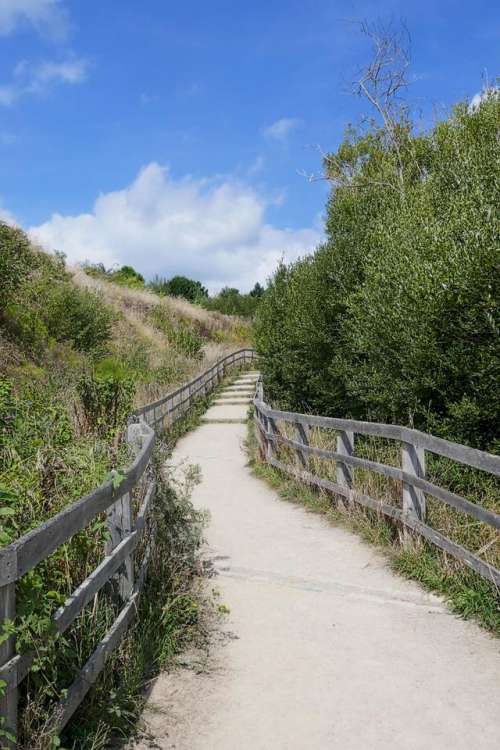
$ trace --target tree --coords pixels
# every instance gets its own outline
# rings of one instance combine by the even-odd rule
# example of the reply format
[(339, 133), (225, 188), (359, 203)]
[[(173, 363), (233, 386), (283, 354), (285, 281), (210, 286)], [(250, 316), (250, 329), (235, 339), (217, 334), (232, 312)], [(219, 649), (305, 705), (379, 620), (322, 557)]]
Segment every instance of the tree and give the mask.
[(393, 68), (400, 44), (377, 33), (374, 37), (374, 58), (360, 78), (359, 90), (375, 108), (375, 117), (356, 130), (351, 127), (337, 150), (325, 158), (325, 175), (333, 184), (327, 207), (326, 242), (313, 256), (278, 270), (257, 309), (255, 337), (270, 397), (294, 410), (309, 409), (317, 413), (407, 424), (486, 450), (498, 451), (500, 412), (500, 286), (497, 215), (499, 176), (498, 141), (499, 97), (488, 95), (476, 109), (461, 102), (450, 116), (425, 133), (414, 134), (407, 107), (398, 100), (407, 67), (407, 54), (403, 54), (403, 71)]
[(177, 297), (181, 297), (191, 302), (196, 302), (201, 299), (208, 297), (208, 291), (200, 282), (181, 275), (177, 275), (168, 280), (159, 283), (163, 294)]
[(108, 273), (111, 281), (120, 285), (135, 288), (140, 288), (144, 287), (144, 277), (132, 267), (128, 265), (125, 265), (114, 271)]
[(256, 298), (260, 298), (264, 295), (265, 291), (264, 287), (258, 282), (257, 282), (249, 294), (253, 297)]

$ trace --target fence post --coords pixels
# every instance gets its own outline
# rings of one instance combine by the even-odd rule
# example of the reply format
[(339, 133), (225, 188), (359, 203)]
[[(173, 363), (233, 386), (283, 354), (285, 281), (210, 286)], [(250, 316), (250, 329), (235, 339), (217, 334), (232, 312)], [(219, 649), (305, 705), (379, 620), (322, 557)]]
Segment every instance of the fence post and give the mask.
[[(403, 442), (401, 449), (401, 461), (402, 471), (420, 478), (425, 478), (425, 450), (410, 443)], [(403, 507), (403, 511), (420, 520), (425, 520), (426, 510), (426, 502), (424, 492), (420, 489), (415, 487), (403, 481), (403, 493), (402, 497)]]
[(264, 438), (262, 433), (263, 429), (262, 420), (261, 414), (257, 406), (254, 406), (254, 417), (255, 433), (258, 445), (258, 448), (261, 461), (265, 461), (267, 453), (267, 438)]
[[(273, 440), (266, 437), (267, 449), (267, 462), (274, 457), (276, 452), (276, 444)], [(266, 432), (276, 435), (278, 431), (275, 420), (273, 418), (265, 416), (266, 428)]]
[[(0, 699), (0, 716), (4, 719), (4, 723), (0, 727), (16, 736), (17, 732), (17, 713), (18, 691), (16, 687), (8, 692)], [(0, 587), (0, 626), (7, 620), (14, 622), (16, 615), (16, 585), (15, 581), (4, 586)], [(0, 666), (9, 661), (15, 654), (15, 637), (13, 635), (0, 645)], [(14, 749), (18, 743), (8, 741), (2, 739), (1, 746)]]
[[(337, 438), (337, 453), (347, 456), (352, 456), (354, 453), (354, 431), (339, 431)], [(337, 483), (348, 490), (351, 491), (353, 480), (351, 466), (339, 460), (337, 460), (336, 475)]]
[[(110, 536), (106, 543), (106, 554), (110, 554), (133, 529), (132, 506), (132, 498), (131, 493), (126, 493), (108, 508), (106, 515), (106, 519), (108, 530)], [(134, 585), (134, 564), (133, 555), (129, 554), (125, 559), (117, 574), (113, 578), (117, 583), (120, 598), (123, 602), (131, 595)], [(136, 454), (142, 445), (143, 435), (142, 423), (130, 423), (127, 429), (126, 439), (133, 450)]]
[[(296, 422), (295, 426), (298, 434), (298, 441), (302, 443), (307, 446), (309, 446), (309, 425), (304, 425), (300, 422)], [(298, 450), (297, 453), (301, 464), (303, 468), (308, 469), (310, 456), (306, 452)]]

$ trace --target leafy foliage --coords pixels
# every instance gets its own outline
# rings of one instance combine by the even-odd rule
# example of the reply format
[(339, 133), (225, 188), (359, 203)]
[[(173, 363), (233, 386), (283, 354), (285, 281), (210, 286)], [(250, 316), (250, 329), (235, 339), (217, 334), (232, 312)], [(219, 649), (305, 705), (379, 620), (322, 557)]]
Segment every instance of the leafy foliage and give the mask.
[(500, 259), (498, 237), (499, 165), (497, 140), (500, 102), (492, 96), (473, 112), (460, 104), (450, 118), (425, 134), (413, 135), (409, 122), (398, 125), (398, 153), (383, 129), (375, 126), (363, 134), (350, 130), (336, 153), (328, 156), (324, 164), (334, 185), (327, 207), (326, 242), (314, 255), (277, 271), (257, 312), (256, 339), (271, 394), (285, 405), (333, 414), (412, 424), (490, 451), (498, 447), (500, 352)]
[(258, 282), (249, 294), (241, 294), (237, 288), (225, 287), (220, 291), (218, 295), (202, 300), (202, 304), (206, 309), (220, 312), (227, 315), (234, 315), (251, 318), (253, 317), (264, 293), (263, 287)]
[(92, 264), (90, 263), (84, 263), (83, 269), (87, 275), (97, 278), (101, 278), (124, 287), (140, 289), (145, 287), (145, 281), (143, 276), (132, 267), (128, 265), (121, 266), (120, 268), (112, 268), (108, 269), (101, 263)]
[(88, 426), (94, 432), (103, 436), (115, 434), (126, 421), (128, 415), (131, 411), (134, 397), (135, 387), (133, 375), (120, 363), (116, 359), (106, 358), (95, 365), (91, 373), (83, 376), (78, 385), (78, 389)]
[(31, 266), (33, 259), (33, 251), (26, 236), (20, 229), (14, 228), (0, 221), (0, 315), (7, 304), (11, 300), (26, 274), (26, 268)]
[(60, 253), (52, 256), (38, 251), (32, 247), (22, 231), (0, 224), (0, 270), (3, 282), (1, 289), (0, 324), (9, 336), (27, 351), (33, 354), (39, 354), (56, 342), (67, 342), (77, 351), (97, 354), (104, 350), (111, 336), (111, 327), (114, 317), (112, 312), (97, 295), (89, 291), (75, 287), (65, 267), (64, 258)]
[[(119, 482), (131, 455), (121, 437), (137, 390), (144, 389), (137, 401), (150, 401), (198, 370), (204, 342), (216, 331), (232, 333), (234, 325), (196, 308), (194, 318), (173, 310), (165, 303), (142, 291), (141, 275), (127, 267), (120, 269), (122, 281), (103, 267), (95, 267), (90, 275), (135, 289), (119, 289), (85, 280), (99, 292), (80, 287), (81, 273), (73, 276), (66, 269), (63, 255), (49, 255), (32, 247), (22, 231), (0, 223), (0, 547), (12, 543), (112, 476)], [(145, 674), (162, 665), (195, 632), (200, 611), (197, 595), (190, 590), (199, 522), (186, 497), (179, 505), (162, 477), (158, 476), (157, 496), (159, 537), (152, 566), (153, 577), (141, 601), (141, 622), (109, 661), (99, 686), (68, 727), (60, 741), (64, 746), (88, 750), (106, 746), (110, 735), (126, 733), (140, 706)], [(103, 559), (108, 532), (104, 518), (98, 517), (17, 582), (17, 621), (0, 623), (0, 641), (13, 634), (18, 652), (36, 651), (36, 658), (20, 690), (19, 748), (43, 750), (61, 745), (46, 723), (55, 705), (117, 615), (117, 605), (103, 589), (62, 637), (54, 631), (53, 613)], [(149, 320), (149, 309), (163, 308), (164, 318)], [(0, 744), (8, 737), (0, 716)], [(136, 509), (141, 497), (133, 497)]]
[(197, 302), (204, 298), (208, 297), (208, 291), (199, 281), (191, 279), (182, 275), (177, 275), (169, 279), (165, 279), (157, 276), (149, 283), (148, 287), (158, 294), (163, 296), (168, 295), (168, 296), (181, 297), (191, 302)]
[(150, 317), (154, 325), (166, 336), (169, 341), (177, 350), (190, 357), (198, 358), (201, 354), (203, 343), (203, 338), (199, 329), (195, 324), (190, 324), (184, 320), (173, 318), (165, 307), (159, 305), (151, 310)]

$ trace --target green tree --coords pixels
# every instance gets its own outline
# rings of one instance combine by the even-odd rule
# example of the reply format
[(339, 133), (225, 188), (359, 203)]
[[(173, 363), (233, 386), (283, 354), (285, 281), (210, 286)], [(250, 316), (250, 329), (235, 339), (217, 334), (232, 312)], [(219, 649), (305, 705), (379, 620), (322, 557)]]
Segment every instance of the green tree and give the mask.
[(325, 171), (333, 186), (327, 207), (326, 242), (313, 256), (277, 270), (256, 313), (255, 331), (257, 348), (262, 354), (268, 392), (278, 401), (291, 407), (331, 414), (411, 424), (478, 447), (498, 450), (500, 355), (500, 265), (498, 205), (500, 180), (498, 147), (499, 97), (493, 92), (474, 111), (460, 103), (449, 117), (426, 133), (415, 135), (404, 111), (397, 121), (393, 113), (390, 127), (382, 120), (361, 131), (349, 129), (339, 149), (325, 158)]
[(132, 267), (127, 264), (116, 270), (108, 272), (109, 278), (111, 281), (120, 285), (135, 288), (140, 288), (144, 287), (145, 283), (144, 277)]
[(204, 298), (208, 297), (208, 291), (200, 282), (181, 275), (177, 275), (168, 280), (157, 276), (150, 282), (149, 287), (158, 294), (177, 297), (181, 297), (191, 302), (196, 302)]
[(253, 297), (260, 298), (264, 295), (265, 291), (264, 287), (258, 282), (257, 282), (252, 289), (249, 294)]

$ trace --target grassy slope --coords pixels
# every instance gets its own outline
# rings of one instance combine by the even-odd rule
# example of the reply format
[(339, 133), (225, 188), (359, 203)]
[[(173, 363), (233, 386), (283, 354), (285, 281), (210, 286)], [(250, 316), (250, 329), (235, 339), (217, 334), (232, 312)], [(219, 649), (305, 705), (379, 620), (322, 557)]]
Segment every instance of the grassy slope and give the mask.
[[(248, 324), (238, 318), (208, 311), (181, 298), (161, 297), (149, 291), (121, 286), (89, 276), (79, 269), (72, 269), (73, 279), (77, 286), (93, 291), (115, 310), (118, 316), (113, 328), (112, 351), (143, 368), (143, 377), (139, 379), (136, 395), (136, 405), (141, 405), (156, 398), (176, 385), (186, 381), (232, 350), (248, 343), (250, 332)], [(189, 340), (190, 332), (201, 346), (199, 356), (194, 355)]]
[[(224, 354), (247, 343), (248, 328), (237, 319), (211, 313), (184, 302), (92, 279), (79, 270), (68, 270), (62, 261), (33, 248), (22, 233), (0, 223), (0, 490), (0, 545), (6, 545), (103, 481), (110, 470), (128, 464), (129, 456), (120, 436), (130, 408), (153, 399), (195, 375)], [(190, 634), (196, 635), (200, 600), (193, 586), (201, 521), (192, 510), (185, 488), (174, 494), (168, 487), (161, 470), (169, 446), (159, 445), (157, 457), (159, 538), (152, 576), (161, 586), (151, 584), (142, 601), (141, 626), (134, 629), (65, 733), (64, 747), (87, 750), (107, 747), (111, 736), (126, 735), (135, 721), (145, 674), (163, 666)], [(116, 615), (116, 606), (103, 592), (84, 611), (63, 638), (55, 638), (49, 623), (55, 609), (89, 574), (102, 558), (106, 533), (104, 522), (99, 518), (18, 583), (17, 649), (38, 651), (35, 669), (22, 684), (19, 747), (42, 750), (56, 747), (44, 724), (61, 689), (68, 686)], [(116, 419), (103, 422), (99, 406), (115, 406)], [(82, 392), (92, 396), (85, 407)]]

